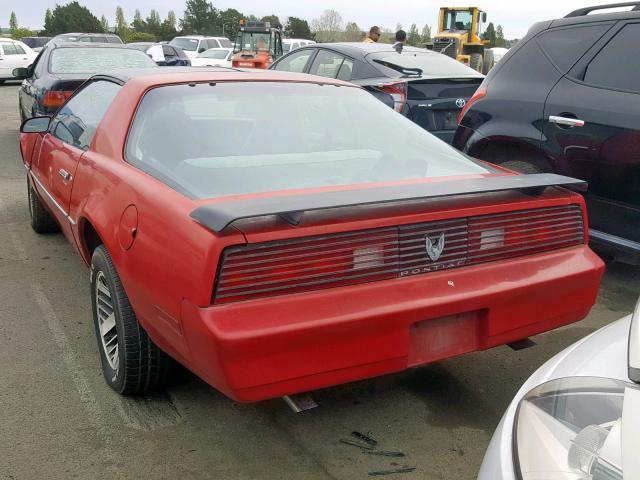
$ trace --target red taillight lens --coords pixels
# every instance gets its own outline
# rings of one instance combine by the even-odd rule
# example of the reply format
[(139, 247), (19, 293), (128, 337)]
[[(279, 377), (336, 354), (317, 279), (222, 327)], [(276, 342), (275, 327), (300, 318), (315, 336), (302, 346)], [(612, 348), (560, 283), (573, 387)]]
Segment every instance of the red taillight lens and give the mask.
[(55, 90), (46, 92), (43, 101), (43, 106), (49, 109), (56, 109), (63, 105), (66, 100), (73, 94), (73, 91), (59, 91)]
[(395, 228), (378, 230), (373, 233), (351, 233), (328, 238), (317, 238), (289, 241), (270, 246), (232, 248), (224, 256), (213, 303), (219, 304), (287, 293), (292, 293), (380, 280), (396, 277), (398, 255), (397, 250), (398, 235)]
[(487, 92), (487, 85), (483, 82), (478, 88), (474, 94), (462, 109), (458, 117), (458, 124), (460, 124), (464, 116), (471, 106), (474, 103), (478, 100), (486, 96)]
[(408, 86), (407, 82), (398, 82), (387, 84), (382, 86), (382, 90), (386, 93), (390, 94), (394, 101), (394, 111), (401, 112), (406, 102), (407, 96)]

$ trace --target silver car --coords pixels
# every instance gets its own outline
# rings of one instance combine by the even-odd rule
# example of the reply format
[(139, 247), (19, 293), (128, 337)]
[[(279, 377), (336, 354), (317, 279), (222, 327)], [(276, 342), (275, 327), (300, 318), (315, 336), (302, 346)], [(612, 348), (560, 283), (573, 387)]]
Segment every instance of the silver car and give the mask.
[(640, 434), (640, 373), (640, 299), (633, 314), (611, 323), (572, 345), (549, 360), (528, 379), (518, 392), (500, 421), (487, 450), (478, 478), (482, 480), (606, 480), (640, 479), (640, 456), (637, 451)]

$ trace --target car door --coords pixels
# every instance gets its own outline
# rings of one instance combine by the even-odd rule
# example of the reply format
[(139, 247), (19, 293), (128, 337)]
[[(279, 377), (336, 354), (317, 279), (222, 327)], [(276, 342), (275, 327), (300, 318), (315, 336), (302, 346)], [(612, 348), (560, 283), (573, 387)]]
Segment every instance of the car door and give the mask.
[(560, 80), (549, 94), (545, 107), (545, 121), (543, 129), (545, 140), (557, 157), (555, 171), (587, 180), (589, 187), (586, 197), (592, 236), (609, 235), (609, 240), (619, 244), (624, 238), (640, 244), (640, 136), (640, 58), (637, 54), (637, 46), (640, 41), (640, 23), (625, 22), (603, 37), (568, 74)]
[(75, 222), (68, 214), (70, 201), (76, 169), (80, 158), (89, 147), (99, 123), (111, 102), (119, 90), (120, 86), (110, 81), (100, 80), (91, 83), (75, 94), (69, 101), (64, 104), (52, 119), (48, 132), (43, 138), (39, 156), (32, 162), (31, 169), (40, 189), (44, 190), (40, 195), (51, 203), (50, 208), (58, 218), (66, 234), (72, 239), (70, 224)]
[(179, 59), (176, 53), (173, 48), (167, 45), (162, 45), (162, 49), (165, 59), (165, 65), (168, 66), (176, 66), (179, 60)]

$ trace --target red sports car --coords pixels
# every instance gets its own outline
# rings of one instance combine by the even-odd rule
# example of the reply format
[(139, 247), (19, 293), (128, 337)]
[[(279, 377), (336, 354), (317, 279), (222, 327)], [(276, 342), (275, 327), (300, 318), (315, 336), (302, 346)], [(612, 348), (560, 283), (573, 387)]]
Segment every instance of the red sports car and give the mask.
[(138, 393), (163, 384), (172, 357), (232, 399), (255, 401), (367, 378), (514, 341), (582, 319), (594, 303), (605, 265), (587, 246), (587, 224), (582, 196), (570, 190), (585, 187), (580, 181), (553, 174), (521, 175), (467, 158), (354, 85), (335, 80), (280, 72), (196, 71), (175, 68), (170, 72), (135, 70), (94, 76), (73, 95), (53, 118), (33, 118), (22, 124), (21, 151), (27, 171), (31, 222), (36, 233), (61, 229), (91, 269), (93, 315), (105, 380), (120, 394)]

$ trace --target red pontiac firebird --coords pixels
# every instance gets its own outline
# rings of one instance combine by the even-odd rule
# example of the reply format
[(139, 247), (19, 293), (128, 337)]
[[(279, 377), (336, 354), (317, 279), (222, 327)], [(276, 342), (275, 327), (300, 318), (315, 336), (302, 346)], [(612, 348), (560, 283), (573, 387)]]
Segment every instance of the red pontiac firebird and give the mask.
[(585, 188), (581, 181), (553, 174), (520, 175), (466, 157), (355, 86), (336, 80), (288, 73), (174, 69), (165, 73), (156, 69), (114, 72), (92, 77), (50, 118), (31, 118), (21, 126), (21, 152), (27, 171), (31, 223), (36, 233), (61, 229), (91, 270), (91, 303), (104, 376), (111, 388), (123, 394), (139, 393), (163, 384), (172, 357), (232, 399), (249, 402), (306, 391), (398, 371), (448, 357), (508, 343), (582, 319), (594, 303), (605, 265), (587, 245), (587, 223), (583, 198), (572, 190)]

